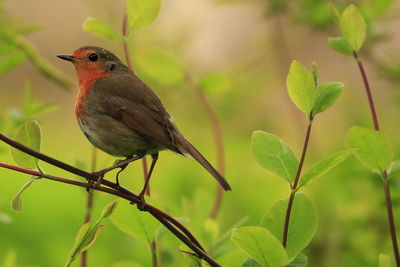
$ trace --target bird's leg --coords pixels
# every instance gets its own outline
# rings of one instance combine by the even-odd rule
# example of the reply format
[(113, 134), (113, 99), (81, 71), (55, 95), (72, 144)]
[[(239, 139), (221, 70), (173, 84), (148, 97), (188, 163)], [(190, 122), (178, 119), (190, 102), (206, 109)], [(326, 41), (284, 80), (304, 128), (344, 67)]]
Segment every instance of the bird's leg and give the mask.
[[(120, 186), (119, 179), (119, 175), (128, 165), (128, 163), (125, 164), (119, 167), (121, 169), (117, 172), (116, 176), (116, 180), (117, 188), (121, 187)], [(118, 164), (121, 160), (117, 160), (114, 164)], [(129, 158), (128, 156), (127, 160)]]
[[(95, 180), (97, 185), (100, 185), (102, 180), (103, 180), (105, 174), (112, 170), (116, 169), (117, 168), (122, 168), (122, 170), (131, 162), (135, 161), (142, 158), (145, 154), (146, 153), (140, 153), (135, 156), (128, 158), (124, 160), (120, 160), (115, 162), (115, 164), (110, 167), (97, 171), (91, 173), (95, 176)], [(117, 176), (118, 178), (118, 173)]]
[(152, 160), (150, 168), (144, 184), (143, 188), (138, 196), (139, 196), (140, 200), (141, 200), (141, 204), (138, 205), (139, 209), (144, 207), (145, 203), (144, 195), (145, 195), (147, 188), (149, 184), (150, 178), (156, 163), (158, 159), (158, 151), (157, 153), (151, 154)]

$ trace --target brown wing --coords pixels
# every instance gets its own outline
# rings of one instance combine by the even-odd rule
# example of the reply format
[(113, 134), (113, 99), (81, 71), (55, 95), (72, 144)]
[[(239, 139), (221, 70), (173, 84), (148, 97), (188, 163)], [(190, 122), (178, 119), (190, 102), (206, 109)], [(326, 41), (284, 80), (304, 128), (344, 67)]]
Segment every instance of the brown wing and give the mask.
[(130, 74), (113, 75), (109, 77), (97, 80), (94, 87), (90, 93), (92, 97), (98, 99), (93, 103), (98, 103), (98, 107), (99, 111), (112, 117), (119, 121), (149, 140), (178, 153), (182, 153), (177, 147), (172, 137), (180, 133), (172, 122), (170, 117), (163, 106), (160, 100), (150, 88), (137, 77), (129, 73)]

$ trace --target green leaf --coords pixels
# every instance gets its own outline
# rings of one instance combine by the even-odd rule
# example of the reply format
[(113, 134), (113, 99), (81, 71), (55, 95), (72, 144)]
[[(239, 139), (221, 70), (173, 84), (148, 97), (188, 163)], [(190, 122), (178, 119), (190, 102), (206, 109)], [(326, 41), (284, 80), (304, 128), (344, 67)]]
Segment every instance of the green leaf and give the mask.
[(328, 44), (331, 48), (332, 49), (337, 52), (346, 55), (351, 55), (353, 54), (353, 50), (352, 48), (346, 41), (343, 37), (329, 37), (328, 40)]
[(322, 160), (318, 162), (309, 169), (303, 174), (299, 183), (299, 188), (318, 178), (328, 172), (351, 155), (355, 153), (355, 149), (347, 149), (349, 150), (344, 150), (333, 154)]
[(332, 3), (333, 2), (328, 2), (328, 4), (334, 16), (334, 19), (337, 24), (340, 24), (341, 16), (340, 12), (337, 9)]
[(180, 64), (171, 56), (162, 51), (158, 50), (147, 50), (143, 51), (135, 55), (135, 61), (137, 65), (144, 74), (157, 83), (161, 85), (168, 86), (174, 85), (182, 82), (184, 77), (184, 73), (182, 68)]
[(312, 65), (312, 73), (314, 82), (314, 86), (316, 89), (318, 82), (318, 70), (316, 62), (313, 62)]
[(257, 162), (263, 167), (275, 173), (287, 181), (292, 182), (295, 176), (299, 162), (295, 155), (286, 143), (278, 137), (263, 131), (254, 131), (251, 138), (251, 142), (252, 146), (253, 154)]
[(349, 131), (347, 135), (346, 140), (347, 145), (353, 148), (358, 149), (355, 154), (358, 159), (367, 167), (372, 170), (376, 171), (381, 172), (388, 168), (389, 164), (391, 163), (393, 154), (392, 147), (390, 140), (381, 132), (370, 129), (364, 128), (357, 126), (353, 126)]
[(393, 257), (390, 256), (385, 254), (379, 254), (379, 267), (395, 267), (396, 265), (394, 261)]
[(393, 161), (388, 168), (388, 170), (387, 170), (389, 175), (391, 175), (399, 172), (400, 170), (400, 159), (396, 159), (398, 160)]
[(111, 41), (120, 41), (121, 39), (121, 35), (110, 25), (98, 19), (92, 17), (88, 17), (84, 22), (83, 24), (83, 28), (84, 30), (93, 34), (96, 35), (103, 37)]
[[(156, 231), (159, 227), (159, 224), (150, 214), (139, 211), (136, 207), (132, 205), (128, 202), (124, 201), (119, 203), (118, 209), (112, 214), (110, 218), (113, 223), (117, 228), (139, 240), (144, 242), (150, 245), (155, 236)], [(146, 198), (146, 202), (150, 199)]]
[(354, 51), (358, 51), (362, 46), (364, 42), (366, 34), (366, 25), (365, 21), (363, 17), (355, 6), (352, 4), (346, 8), (342, 14), (340, 22), (340, 27), (342, 34), (344, 38)]
[[(300, 251), (301, 251), (311, 242), (312, 238), (316, 231), (317, 225), (317, 215), (314, 206), (309, 198), (304, 193), (296, 193), (293, 204), (289, 223), (289, 227), (286, 250), (289, 261), (292, 261)], [(286, 199), (277, 201), (266, 215), (260, 225), (263, 226), (271, 232), (278, 240), (282, 240), (283, 232), (283, 227), (285, 222), (286, 212), (288, 205), (288, 199)]]
[(242, 264), (242, 267), (261, 267), (263, 266), (258, 263), (258, 262), (251, 258), (247, 258)]
[(15, 197), (12, 200), (11, 205), (14, 210), (19, 211), (22, 209), (22, 194), (32, 183), (38, 179), (40, 179), (40, 177), (34, 176), (35, 177), (31, 177), (17, 193)]
[(306, 267), (308, 264), (308, 257), (302, 253), (299, 253), (293, 261), (284, 267)]
[(280, 241), (272, 234), (267, 229), (260, 227), (250, 226), (246, 226), (248, 227), (243, 227), (233, 230), (231, 237), (231, 240), (248, 255), (253, 258), (263, 266), (274, 267), (281, 266), (288, 262), (286, 253)]
[(340, 95), (343, 89), (344, 85), (343, 83), (339, 82), (328, 82), (319, 85), (316, 91), (316, 96), (314, 105), (312, 111), (312, 117), (316, 116), (315, 115), (324, 111), (334, 104), (334, 103)]
[(221, 74), (209, 74), (201, 78), (199, 83), (199, 87), (203, 90), (203, 92), (207, 94), (214, 93), (220, 93), (228, 91), (231, 86), (231, 81), (227, 75)]
[(113, 213), (117, 207), (118, 203), (118, 200), (113, 200), (115, 201), (112, 201), (105, 206), (102, 211), (101, 216), (100, 218), (103, 219), (108, 217), (113, 214)]
[(111, 266), (114, 267), (141, 267), (141, 265), (137, 263), (128, 261), (122, 261), (115, 263)]
[(287, 86), (289, 95), (291, 99), (299, 109), (307, 115), (309, 115), (314, 104), (315, 98), (315, 86), (314, 79), (312, 73), (305, 68), (300, 62), (294, 60), (291, 64), (287, 78)]
[(0, 59), (0, 75), (1, 75), (7, 72), (20, 64), (26, 60), (26, 56), (23, 52), (15, 51), (5, 57), (2, 57), (1, 61)]
[(126, 12), (128, 19), (128, 23), (131, 30), (136, 30), (149, 25), (155, 20), (158, 15), (161, 5), (161, 0), (127, 0)]
[[(40, 128), (37, 121), (31, 120), (26, 122), (19, 128), (15, 137), (15, 140), (37, 151), (40, 151), (41, 139), (41, 133)], [(32, 169), (38, 168), (38, 159), (35, 158), (21, 151), (11, 147), (11, 152), (14, 159), (16, 163), (20, 166), (25, 168)]]

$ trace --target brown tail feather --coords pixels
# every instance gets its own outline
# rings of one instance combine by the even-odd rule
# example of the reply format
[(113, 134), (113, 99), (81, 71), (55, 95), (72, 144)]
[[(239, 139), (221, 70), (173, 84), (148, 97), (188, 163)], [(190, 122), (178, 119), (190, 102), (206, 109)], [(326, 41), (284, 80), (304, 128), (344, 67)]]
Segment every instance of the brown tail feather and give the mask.
[(230, 191), (232, 189), (231, 188), (227, 181), (204, 157), (194, 146), (181, 135), (175, 136), (178, 141), (179, 146), (184, 150), (183, 152), (188, 154), (190, 155), (198, 162), (218, 181), (222, 188), (226, 191)]

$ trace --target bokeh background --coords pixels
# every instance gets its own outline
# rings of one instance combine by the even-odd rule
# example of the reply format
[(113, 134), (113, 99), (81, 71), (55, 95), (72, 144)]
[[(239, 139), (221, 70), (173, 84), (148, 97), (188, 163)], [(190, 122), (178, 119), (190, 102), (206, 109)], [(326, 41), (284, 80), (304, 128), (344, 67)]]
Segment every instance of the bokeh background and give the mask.
[[(225, 194), (222, 209), (217, 219), (220, 235), (241, 220), (241, 225), (257, 225), (275, 201), (289, 196), (287, 183), (275, 175), (261, 168), (254, 160), (250, 145), (250, 135), (255, 130), (263, 130), (282, 137), (299, 156), (306, 128), (306, 120), (290, 101), (286, 90), (285, 81), (290, 61), (295, 59), (308, 66), (317, 61), (320, 82), (341, 81), (347, 85), (336, 105), (316, 118), (305, 168), (326, 156), (344, 148), (346, 131), (353, 125), (372, 126), (362, 81), (353, 59), (336, 53), (327, 46), (327, 37), (339, 35), (325, 1), (300, 0), (294, 1), (261, 1), (164, 0), (158, 17), (152, 25), (134, 33), (129, 41), (134, 69), (142, 50), (157, 49), (169, 54), (197, 81), (205, 75), (217, 73), (226, 76), (230, 84), (224, 90), (206, 94), (220, 121), (224, 139), (226, 162), (226, 175), (234, 191)], [(100, 18), (120, 30), (125, 1), (86, 0), (56, 1), (3, 1), (6, 13), (20, 24), (38, 24), (40, 29), (25, 37), (36, 46), (41, 56), (66, 73), (73, 85), (68, 91), (43, 76), (28, 60), (0, 76), (0, 112), (7, 134), (13, 135), (12, 119), (20, 115), (26, 83), (31, 85), (33, 96), (43, 102), (57, 105), (57, 109), (38, 117), (43, 133), (42, 152), (70, 163), (90, 169), (92, 148), (80, 131), (74, 116), (74, 103), (77, 87), (74, 70), (71, 65), (56, 58), (56, 54), (71, 53), (80, 46), (91, 45), (106, 47), (123, 58), (122, 46), (92, 35), (82, 30), (82, 23), (89, 16)], [(388, 231), (383, 191), (380, 179), (360, 165), (354, 158), (350, 158), (330, 173), (308, 187), (306, 192), (314, 202), (319, 218), (318, 229), (312, 242), (305, 250), (310, 266), (377, 266), (379, 253), (392, 254)], [(33, 266), (50, 267), (63, 265), (72, 247), (75, 235), (84, 219), (86, 192), (78, 188), (45, 180), (38, 181), (23, 194), (23, 211), (12, 211), (9, 202), (29, 176), (0, 168), (0, 261), (13, 254), (18, 266)], [(393, 3), (369, 23), (369, 39), (361, 54), (370, 80), (382, 129), (391, 139), (397, 155), (400, 150), (399, 132), (400, 100), (399, 84), (400, 78), (399, 63), (400, 55), (399, 4), (389, 0)], [(190, 221), (184, 223), (204, 242), (204, 223), (211, 209), (215, 191), (215, 183), (211, 176), (195, 162), (169, 152), (162, 152), (151, 183), (153, 197), (160, 206), (176, 217), (189, 217)], [(156, 91), (183, 133), (213, 163), (216, 159), (214, 141), (209, 121), (190, 83), (184, 82), (171, 86), (161, 84), (144, 74), (142, 78)], [(111, 266), (119, 262), (134, 262), (141, 266), (151, 266), (151, 257), (147, 245), (118, 230), (111, 222), (105, 220), (106, 229), (99, 236), (88, 257), (89, 266)], [(163, 266), (187, 266), (178, 250), (180, 242), (168, 233), (160, 243), (160, 252), (164, 260)], [(143, 181), (141, 164), (132, 164), (122, 175), (122, 184), (138, 192)], [(217, 259), (224, 266), (240, 266), (246, 256), (227, 239), (225, 243), (226, 253)], [(398, 177), (391, 180), (396, 222), (400, 221), (400, 195)], [(98, 216), (102, 206), (113, 198), (96, 192), (94, 217)], [(98, 151), (97, 167), (112, 165), (114, 158)], [(14, 163), (5, 143), (0, 144), (0, 161)], [(68, 174), (43, 163), (48, 173), (74, 178)], [(378, 1), (356, 1), (368, 15), (368, 6)], [(338, 1), (339, 6), (347, 1)]]

